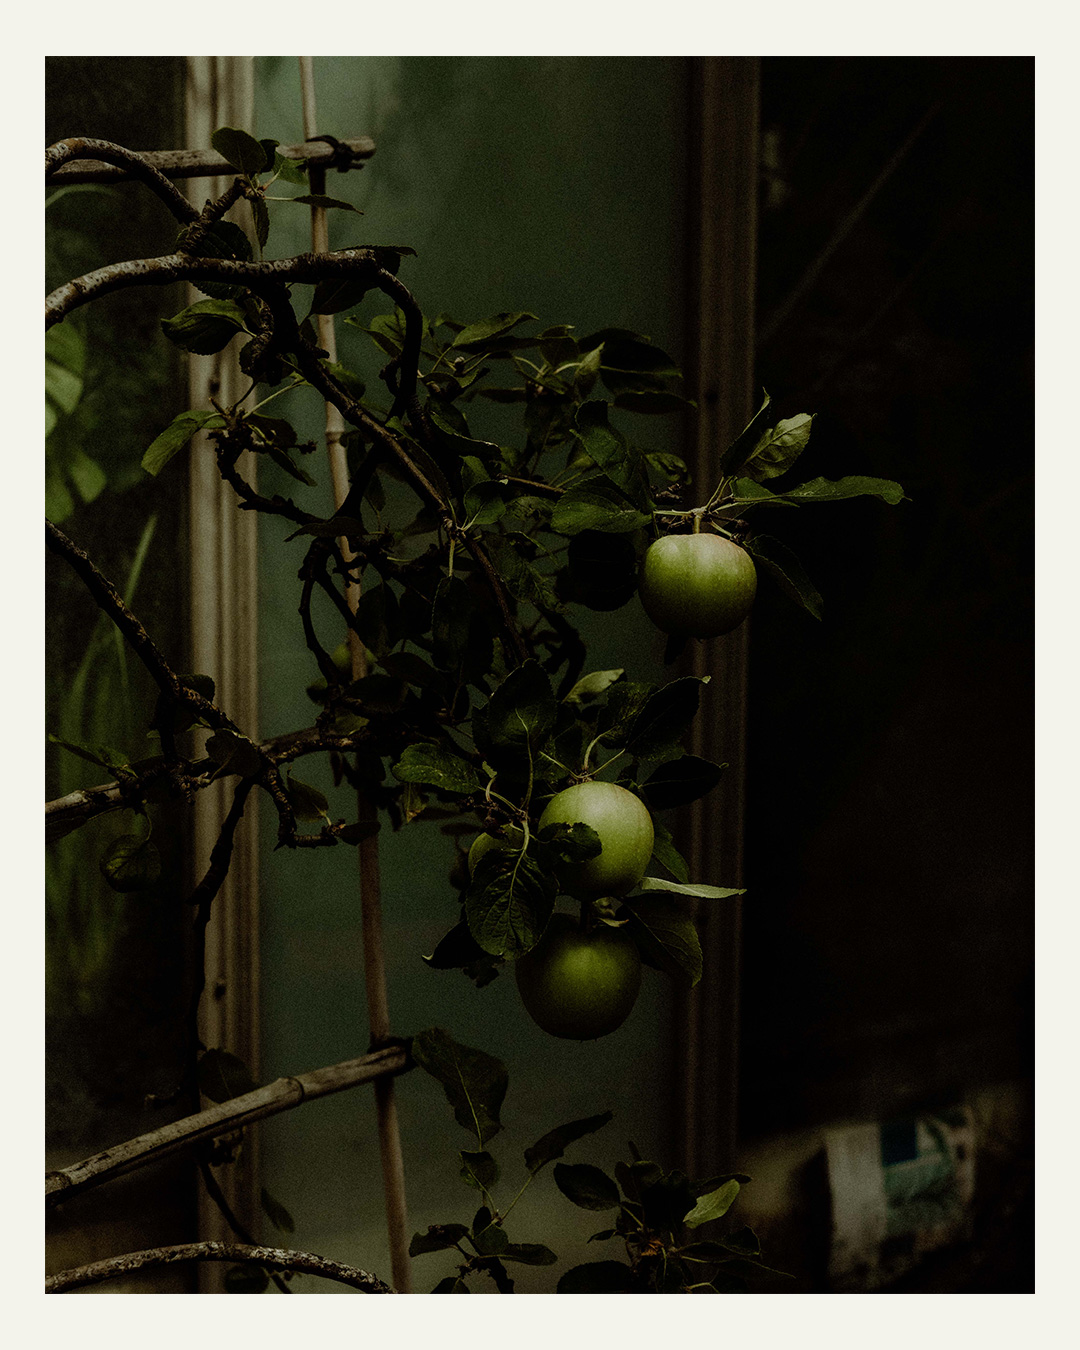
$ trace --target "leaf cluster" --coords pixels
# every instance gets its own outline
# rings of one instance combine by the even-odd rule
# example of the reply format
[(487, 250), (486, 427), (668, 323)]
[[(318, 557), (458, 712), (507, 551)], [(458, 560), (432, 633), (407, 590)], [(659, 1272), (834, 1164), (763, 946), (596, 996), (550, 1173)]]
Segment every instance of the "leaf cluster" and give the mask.
[(480, 1194), (481, 1204), (468, 1224), (459, 1222), (432, 1225), (413, 1236), (409, 1249), (410, 1256), (452, 1251), (457, 1253), (456, 1272), (439, 1280), (432, 1293), (470, 1293), (469, 1279), (480, 1274), (492, 1280), (499, 1293), (514, 1293), (514, 1282), (505, 1264), (553, 1265), (559, 1257), (546, 1244), (510, 1242), (504, 1221), (528, 1186), (547, 1165), (564, 1156), (567, 1146), (605, 1126), (613, 1117), (610, 1112), (566, 1123), (549, 1131), (524, 1151), (526, 1179), (506, 1206), (496, 1205), (495, 1192), (502, 1173), (499, 1164), (487, 1146), (502, 1127), (500, 1115), (509, 1079), (505, 1064), (483, 1052), (457, 1043), (442, 1028), (431, 1028), (412, 1038), (412, 1054), (415, 1062), (441, 1085), (458, 1123), (474, 1136), (477, 1148), (459, 1151), (461, 1181)]
[(644, 1160), (631, 1143), (631, 1161), (616, 1163), (613, 1177), (592, 1164), (558, 1164), (553, 1172), (556, 1185), (565, 1197), (582, 1209), (615, 1214), (609, 1226), (590, 1236), (589, 1242), (622, 1241), (626, 1260), (609, 1259), (583, 1263), (568, 1270), (558, 1281), (558, 1293), (749, 1293), (756, 1278), (783, 1274), (761, 1264), (759, 1239), (749, 1227), (730, 1228), (704, 1240), (695, 1230), (724, 1219), (749, 1176), (733, 1174), (694, 1181), (678, 1170), (666, 1171), (656, 1163)]

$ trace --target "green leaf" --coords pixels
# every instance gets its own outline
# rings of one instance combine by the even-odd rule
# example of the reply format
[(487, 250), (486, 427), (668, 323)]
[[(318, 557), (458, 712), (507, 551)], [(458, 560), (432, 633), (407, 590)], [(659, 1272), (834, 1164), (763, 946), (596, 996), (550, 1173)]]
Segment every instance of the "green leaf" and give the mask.
[(693, 1209), (684, 1217), (684, 1223), (689, 1227), (696, 1227), (721, 1217), (726, 1213), (740, 1192), (740, 1183), (733, 1178), (717, 1189), (699, 1197)]
[(588, 456), (622, 492), (633, 506), (646, 514), (649, 506), (647, 474), (641, 452), (629, 446), (622, 435), (610, 425), (608, 418), (608, 404), (602, 400), (593, 400), (579, 406), (574, 416), (573, 430), (582, 448)]
[(760, 1254), (760, 1242), (756, 1235), (750, 1227), (745, 1226), (719, 1240), (726, 1251), (745, 1256), (756, 1256)]
[(66, 470), (84, 503), (91, 503), (106, 486), (107, 478), (100, 465), (80, 448), (75, 447), (67, 459), (65, 465)]
[(626, 670), (622, 668), (593, 672), (579, 679), (565, 697), (564, 701), (579, 706), (584, 706), (592, 702), (624, 676)]
[(557, 880), (530, 855), (491, 848), (481, 859), (466, 897), (465, 913), (469, 929), (479, 946), (491, 955), (516, 959), (536, 945), (549, 921), (557, 894)]
[(310, 314), (335, 314), (353, 308), (361, 302), (371, 288), (370, 283), (348, 278), (328, 278), (316, 284)]
[(670, 682), (651, 695), (637, 714), (625, 743), (626, 748), (637, 757), (645, 759), (658, 758), (667, 754), (677, 747), (699, 708), (701, 687), (710, 677), (687, 676)]
[(757, 1261), (739, 1257), (728, 1258), (723, 1264), (722, 1271), (726, 1275), (753, 1279), (768, 1275), (778, 1276), (788, 1279), (794, 1278), (790, 1273), (769, 1267)]
[(480, 790), (483, 785), (475, 769), (463, 758), (443, 746), (427, 743), (418, 743), (407, 747), (392, 771), (399, 781), (423, 784), (456, 795), (467, 795)]
[(298, 185), (307, 183), (306, 160), (301, 158), (297, 159), (281, 155), (274, 149), (273, 171), (276, 176), (287, 182)]
[(623, 904), (629, 916), (630, 931), (642, 952), (643, 957), (674, 978), (685, 987), (692, 987), (699, 982), (702, 972), (702, 958), (699, 940), (694, 922), (675, 900), (636, 898)]
[(409, 1255), (414, 1256), (453, 1248), (459, 1242), (468, 1235), (468, 1228), (462, 1224), (440, 1224), (429, 1226), (425, 1233), (417, 1233), (412, 1237), (409, 1248)]
[(227, 1294), (261, 1294), (269, 1287), (269, 1277), (266, 1270), (254, 1263), (246, 1263), (228, 1268), (223, 1279)]
[[(151, 727), (157, 729), (164, 724), (171, 725), (174, 732), (178, 733), (186, 730), (198, 723), (202, 725), (202, 718), (195, 713), (187, 703), (172, 700), (163, 693), (159, 693), (156, 701)], [(177, 677), (181, 685), (199, 694), (209, 702), (213, 702), (215, 691), (215, 685), (212, 677), (201, 674), (182, 674)]]
[(799, 503), (843, 500), (863, 495), (875, 495), (892, 505), (899, 504), (904, 498), (904, 491), (900, 484), (888, 479), (862, 476), (848, 476), (839, 480), (831, 481), (824, 478), (814, 479), (776, 495), (777, 499)]
[(612, 481), (604, 475), (597, 475), (570, 489), (561, 496), (552, 513), (551, 526), (555, 532), (572, 536), (588, 528), (607, 533), (623, 533), (638, 529), (649, 523), (652, 516), (630, 504)]
[(735, 474), (744, 465), (757, 444), (765, 428), (765, 415), (771, 403), (770, 395), (763, 389), (761, 405), (751, 420), (737, 438), (720, 457), (719, 473), (722, 478)]
[(653, 857), (649, 866), (650, 872), (656, 863), (671, 874), (678, 882), (687, 883), (689, 875), (688, 865), (676, 848), (670, 831), (660, 822), (654, 818), (654, 846)]
[(720, 899), (734, 897), (746, 893), (743, 889), (718, 887), (702, 884), (681, 884), (654, 877), (645, 877), (639, 884), (641, 889), (648, 892), (658, 892), (688, 896), (705, 899)]
[(360, 215), (365, 214), (361, 209), (348, 202), (321, 194), (306, 194), (288, 199), (298, 203), (328, 209), (344, 209)]
[(492, 695), (485, 710), (485, 727), (491, 750), (517, 757), (526, 757), (537, 750), (547, 738), (555, 724), (558, 708), (549, 677), (536, 659), (530, 659), (514, 670), (501, 682)]
[(211, 145), (232, 166), (245, 175), (253, 177), (271, 166), (273, 162), (273, 151), (268, 155), (266, 147), (247, 132), (240, 129), (226, 126), (218, 129), (211, 135)]
[(248, 777), (257, 774), (262, 766), (262, 762), (254, 745), (249, 739), (235, 732), (225, 729), (214, 732), (207, 742), (206, 753), (220, 766), (221, 772)]
[(527, 320), (535, 320), (538, 316), (525, 312), (502, 312), (488, 319), (468, 325), (457, 333), (451, 345), (456, 348), (471, 347), (481, 347), (485, 344), (510, 333), (513, 328)]
[(678, 456), (667, 452), (646, 452), (646, 462), (655, 469), (662, 478), (670, 483), (687, 484), (690, 479), (689, 469), (685, 460)]
[(294, 812), (298, 821), (319, 821), (328, 819), (328, 800), (320, 790), (286, 773), (285, 778), (285, 787)]
[(483, 1052), (457, 1043), (442, 1028), (431, 1028), (413, 1037), (412, 1052), (415, 1062), (441, 1084), (459, 1124), (476, 1134), (481, 1149), (502, 1127), (499, 1114), (508, 1084), (507, 1068), (502, 1062)]
[(574, 1266), (559, 1279), (556, 1292), (560, 1294), (609, 1294), (634, 1292), (632, 1271), (626, 1264), (614, 1261), (601, 1261)]
[(605, 744), (618, 748), (625, 745), (638, 716), (657, 689), (656, 685), (640, 681), (626, 680), (617, 683), (610, 690), (598, 721), (598, 730), (603, 732)]
[(73, 363), (79, 361), (82, 352), (81, 337), (73, 327), (58, 324), (46, 333), (46, 351), (45, 390), (47, 400), (53, 403), (59, 412), (68, 413), (73, 412), (81, 397), (83, 386), (80, 364), (77, 368)]
[[(253, 258), (251, 242), (244, 230), (233, 221), (218, 221), (203, 234), (195, 248), (195, 256), (216, 257), (241, 261), (249, 261)], [(245, 287), (227, 283), (202, 281), (195, 285), (206, 294), (219, 299), (244, 299)], [(181, 231), (178, 248), (182, 247), (185, 231)]]
[(85, 370), (86, 352), (85, 342), (81, 332), (72, 322), (62, 322), (55, 325), (45, 333), (45, 349), (47, 359), (70, 371), (77, 376), (82, 376)]
[[(601, 353), (601, 379), (611, 393), (617, 396), (652, 394), (679, 395), (683, 381), (681, 371), (668, 354), (644, 337), (614, 330), (606, 330)], [(582, 346), (590, 346), (599, 334), (584, 340)]]
[(50, 743), (58, 745), (79, 757), (104, 768), (120, 776), (129, 768), (130, 756), (104, 745), (67, 741), (49, 732), (46, 737)]
[(176, 345), (191, 353), (211, 354), (222, 350), (238, 331), (247, 331), (247, 319), (242, 309), (234, 301), (225, 299), (209, 299), (197, 302), (170, 318), (161, 320), (161, 327), (166, 337)]
[(438, 1294), (469, 1294), (471, 1291), (460, 1277), (449, 1276), (441, 1280), (431, 1292)]
[(202, 1094), (212, 1101), (218, 1103), (230, 1100), (256, 1090), (258, 1086), (244, 1062), (232, 1053), (219, 1049), (209, 1049), (201, 1056), (198, 1065), (198, 1083)]
[(685, 755), (658, 767), (643, 784), (643, 791), (650, 807), (656, 811), (686, 804), (704, 797), (718, 784), (726, 765), (719, 765), (694, 755)]
[(822, 617), (822, 599), (816, 588), (810, 580), (799, 561), (787, 546), (771, 536), (757, 535), (743, 545), (756, 562), (775, 579), (786, 594), (819, 621)]
[(499, 1167), (493, 1156), (485, 1151), (464, 1151), (460, 1152), (462, 1163), (460, 1174), (467, 1184), (481, 1190), (489, 1190), (497, 1182), (499, 1175)]
[(599, 855), (602, 850), (601, 840), (595, 829), (584, 822), (575, 822), (571, 824), (563, 822), (555, 822), (545, 827), (538, 835), (538, 841), (552, 849), (562, 861), (569, 863), (579, 863)]
[(291, 1233), (295, 1232), (295, 1221), (287, 1209), (265, 1188), (261, 1188), (260, 1195), (261, 1208), (275, 1228), (282, 1232)]
[(524, 1158), (526, 1166), (530, 1173), (534, 1173), (548, 1163), (562, 1157), (567, 1146), (580, 1138), (597, 1131), (610, 1122), (614, 1115), (610, 1110), (599, 1114), (564, 1124), (548, 1132), (525, 1151)]
[(637, 1176), (646, 1227), (657, 1230), (674, 1231), (694, 1204), (689, 1181), (685, 1174), (678, 1170), (664, 1172), (653, 1164), (635, 1162), (631, 1169)]
[(364, 645), (380, 660), (384, 658), (399, 639), (399, 607), (396, 595), (387, 583), (382, 582), (365, 590), (359, 600), (355, 614), (356, 629)]
[(276, 464), (293, 478), (307, 486), (316, 486), (316, 480), (304, 469), (293, 461), (289, 453), (274, 445), (268, 445), (265, 451)]
[(779, 476), (791, 467), (804, 449), (811, 434), (813, 415), (799, 414), (794, 417), (782, 420), (762, 435), (745, 461), (746, 472), (748, 476), (758, 481)]
[(422, 960), (432, 969), (461, 969), (486, 955), (476, 942), (469, 930), (467, 922), (463, 919), (447, 932), (436, 945), (434, 952), (429, 956), (422, 956)]
[(256, 195), (249, 200), (251, 210), (255, 234), (260, 248), (265, 248), (268, 238), (270, 227), (270, 221), (269, 210), (265, 199), (261, 196)]
[(558, 1259), (557, 1254), (542, 1244), (528, 1243), (519, 1244), (509, 1243), (500, 1254), (502, 1260), (516, 1262), (523, 1264), (537, 1266), (554, 1264)]
[(727, 1259), (731, 1253), (718, 1241), (703, 1241), (678, 1248), (678, 1258), (702, 1264), (716, 1264)]
[(479, 1254), (491, 1256), (500, 1255), (510, 1244), (505, 1232), (501, 1225), (493, 1223), (490, 1211), (483, 1207), (475, 1216), (471, 1237), (472, 1242)]
[(156, 476), (161, 470), (200, 430), (225, 427), (225, 420), (220, 414), (210, 411), (188, 411), (177, 416), (169, 426), (155, 438), (142, 457), (141, 466), (147, 473)]
[(523, 556), (520, 547), (526, 537), (517, 532), (501, 534), (493, 533), (487, 536), (485, 542), (494, 569), (515, 597), (543, 610), (551, 610), (561, 608), (550, 574), (544, 573)]
[(138, 835), (126, 835), (115, 838), (106, 850), (99, 863), (100, 871), (111, 888), (119, 892), (127, 893), (151, 888), (158, 882), (161, 872), (160, 857), (156, 846), (146, 837)]
[(601, 1169), (590, 1164), (569, 1164), (557, 1163), (554, 1169), (554, 1178), (556, 1185), (563, 1195), (579, 1207), (590, 1210), (599, 1211), (617, 1208), (620, 1203), (619, 1191), (615, 1182)]

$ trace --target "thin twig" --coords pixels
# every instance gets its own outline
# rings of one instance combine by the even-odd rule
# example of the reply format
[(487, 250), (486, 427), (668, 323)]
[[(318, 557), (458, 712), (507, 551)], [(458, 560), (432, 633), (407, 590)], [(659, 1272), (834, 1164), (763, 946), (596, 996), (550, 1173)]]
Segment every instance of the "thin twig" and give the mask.
[(395, 1292), (371, 1273), (310, 1253), (236, 1243), (204, 1242), (163, 1247), (131, 1253), (61, 1272), (46, 1279), (45, 1293), (61, 1293), (131, 1273), (136, 1270), (197, 1261), (220, 1261), (254, 1263), (273, 1270), (317, 1275), (352, 1287), (364, 1293), (388, 1294)]
[(46, 518), (46, 544), (66, 560), (84, 583), (100, 607), (117, 626), (125, 640), (142, 662), (165, 697), (178, 704), (185, 703), (207, 724), (216, 728), (236, 730), (235, 726), (219, 708), (195, 690), (185, 686), (163, 657), (141, 623), (128, 607), (117, 590), (99, 570), (86, 553)]

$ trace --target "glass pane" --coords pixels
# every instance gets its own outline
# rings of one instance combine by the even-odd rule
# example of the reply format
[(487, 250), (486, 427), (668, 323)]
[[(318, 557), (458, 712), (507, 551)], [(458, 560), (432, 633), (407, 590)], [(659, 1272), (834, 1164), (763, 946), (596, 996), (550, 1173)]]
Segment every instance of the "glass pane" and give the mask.
[[(377, 153), (358, 179), (328, 176), (327, 192), (362, 206), (365, 218), (331, 211), (331, 246), (362, 242), (415, 247), (399, 273), (428, 315), (445, 311), (466, 323), (506, 310), (529, 310), (545, 324), (572, 323), (580, 336), (609, 325), (642, 331), (680, 360), (682, 354), (685, 67), (680, 59), (317, 58), (319, 130), (340, 137), (373, 135)], [(640, 1002), (622, 1029), (594, 1043), (555, 1041), (530, 1023), (507, 972), (479, 991), (460, 972), (431, 970), (422, 961), (457, 918), (450, 842), (431, 824), (381, 833), (391, 1020), (401, 1035), (441, 1024), (458, 1040), (503, 1058), (511, 1072), (502, 1133), (492, 1145), (505, 1170), (500, 1195), (506, 1204), (524, 1178), (522, 1151), (556, 1124), (612, 1109), (616, 1122), (575, 1147), (571, 1159), (611, 1167), (632, 1137), (645, 1155), (672, 1164), (671, 996), (666, 978), (648, 970)], [(363, 1053), (367, 1039), (355, 854), (344, 848), (273, 853), (273, 822), (267, 820), (262, 871), (263, 1077), (268, 1079)], [(261, 1125), (265, 1185), (296, 1217), (295, 1244), (388, 1275), (373, 1102), (363, 1089), (303, 1107)], [(283, 733), (312, 721), (304, 686), (318, 675), (295, 619), (301, 544), (282, 542), (290, 530), (271, 520), (262, 529), (261, 710), (263, 735)], [(437, 1222), (469, 1221), (479, 1201), (460, 1181), (458, 1150), (470, 1146), (434, 1081), (415, 1071), (397, 1080), (412, 1233)], [(559, 1252), (558, 1267), (514, 1267), (518, 1292), (552, 1292), (559, 1272), (605, 1253), (584, 1242), (604, 1221), (563, 1199), (546, 1172), (515, 1210), (514, 1240), (547, 1242)], [(664, 679), (661, 642), (635, 601), (619, 611), (589, 616), (589, 670), (621, 666), (634, 678)], [(257, 133), (287, 142), (303, 139), (296, 58), (257, 59)], [(277, 216), (270, 251), (281, 256), (311, 247), (307, 213)], [(679, 419), (638, 418), (632, 430), (655, 450), (679, 450)], [(428, 1291), (451, 1268), (444, 1256), (421, 1256), (414, 1261), (415, 1288)], [(366, 360), (367, 338), (339, 323), (339, 352), (349, 365)], [(331, 799), (331, 816), (350, 814), (349, 796), (304, 767)], [(319, 480), (318, 510), (330, 510), (329, 476), (314, 455), (306, 464)], [(262, 487), (296, 495), (297, 484), (267, 471)], [(321, 437), (321, 408), (307, 406), (304, 434)], [(372, 316), (391, 307), (379, 296), (360, 312)], [(338, 1292), (328, 1282), (301, 1281), (309, 1292)]]
[[(61, 1167), (195, 1110), (188, 1098), (148, 1105), (146, 1097), (174, 1095), (189, 1053), (183, 813), (151, 807), (153, 839), (161, 858), (160, 879), (146, 890), (118, 892), (107, 883), (98, 865), (113, 841), (146, 825), (128, 809), (105, 815), (49, 846), (46, 867), (47, 1167)], [(178, 288), (141, 288), (121, 292), (82, 308), (52, 331), (62, 335), (65, 371), (46, 445), (47, 515), (86, 552), (128, 601), (168, 660), (183, 671), (185, 560), (184, 478), (180, 472), (152, 480), (140, 468), (141, 453), (180, 407), (184, 384), (176, 351), (162, 337), (158, 320), (178, 308)], [(155, 753), (146, 735), (157, 689), (66, 562), (49, 552), (46, 559), (46, 731), (70, 743), (108, 747), (133, 761)], [(47, 60), (47, 141), (84, 134), (142, 149), (181, 146), (183, 58), (67, 57)], [(93, 1190), (51, 1212), (48, 1232), (49, 1271), (194, 1235), (190, 1164), (149, 1171)], [(106, 263), (171, 251), (176, 232), (171, 215), (144, 187), (125, 185), (51, 187), (46, 195), (47, 289)], [(111, 781), (116, 774), (51, 742), (47, 747), (47, 796)], [(184, 1292), (191, 1286), (187, 1272), (109, 1282), (86, 1292)]]

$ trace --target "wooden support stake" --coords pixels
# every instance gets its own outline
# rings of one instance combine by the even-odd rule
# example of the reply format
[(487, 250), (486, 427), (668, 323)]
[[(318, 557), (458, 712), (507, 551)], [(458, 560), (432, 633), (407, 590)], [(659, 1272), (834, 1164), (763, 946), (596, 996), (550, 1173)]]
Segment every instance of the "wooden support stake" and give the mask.
[[(397, 1293), (411, 1293), (411, 1280), (403, 1158), (392, 1077), (385, 1077), (375, 1083), (376, 1111), (393, 1282)], [(375, 1048), (391, 1036), (383, 936), (378, 835), (373, 833), (358, 844), (360, 890), (366, 996), (371, 1043)], [(349, 490), (347, 459), (342, 439), (345, 427), (341, 412), (327, 401), (325, 431), (336, 509), (340, 509)], [(299, 57), (300, 68), (304, 134), (308, 139), (318, 134), (312, 57)], [(315, 253), (330, 252), (326, 209), (312, 206), (312, 248)], [(367, 656), (356, 632), (349, 628), (348, 635), (354, 680), (367, 675)], [(318, 315), (319, 341), (333, 363), (337, 358), (333, 316)], [(357, 792), (358, 820), (376, 820), (378, 811), (366, 793)], [(315, 195), (325, 192), (325, 168), (315, 166), (309, 173), (311, 189)], [(361, 594), (359, 582), (346, 582), (346, 602), (355, 614)], [(347, 566), (354, 558), (343, 538), (338, 543)]]

